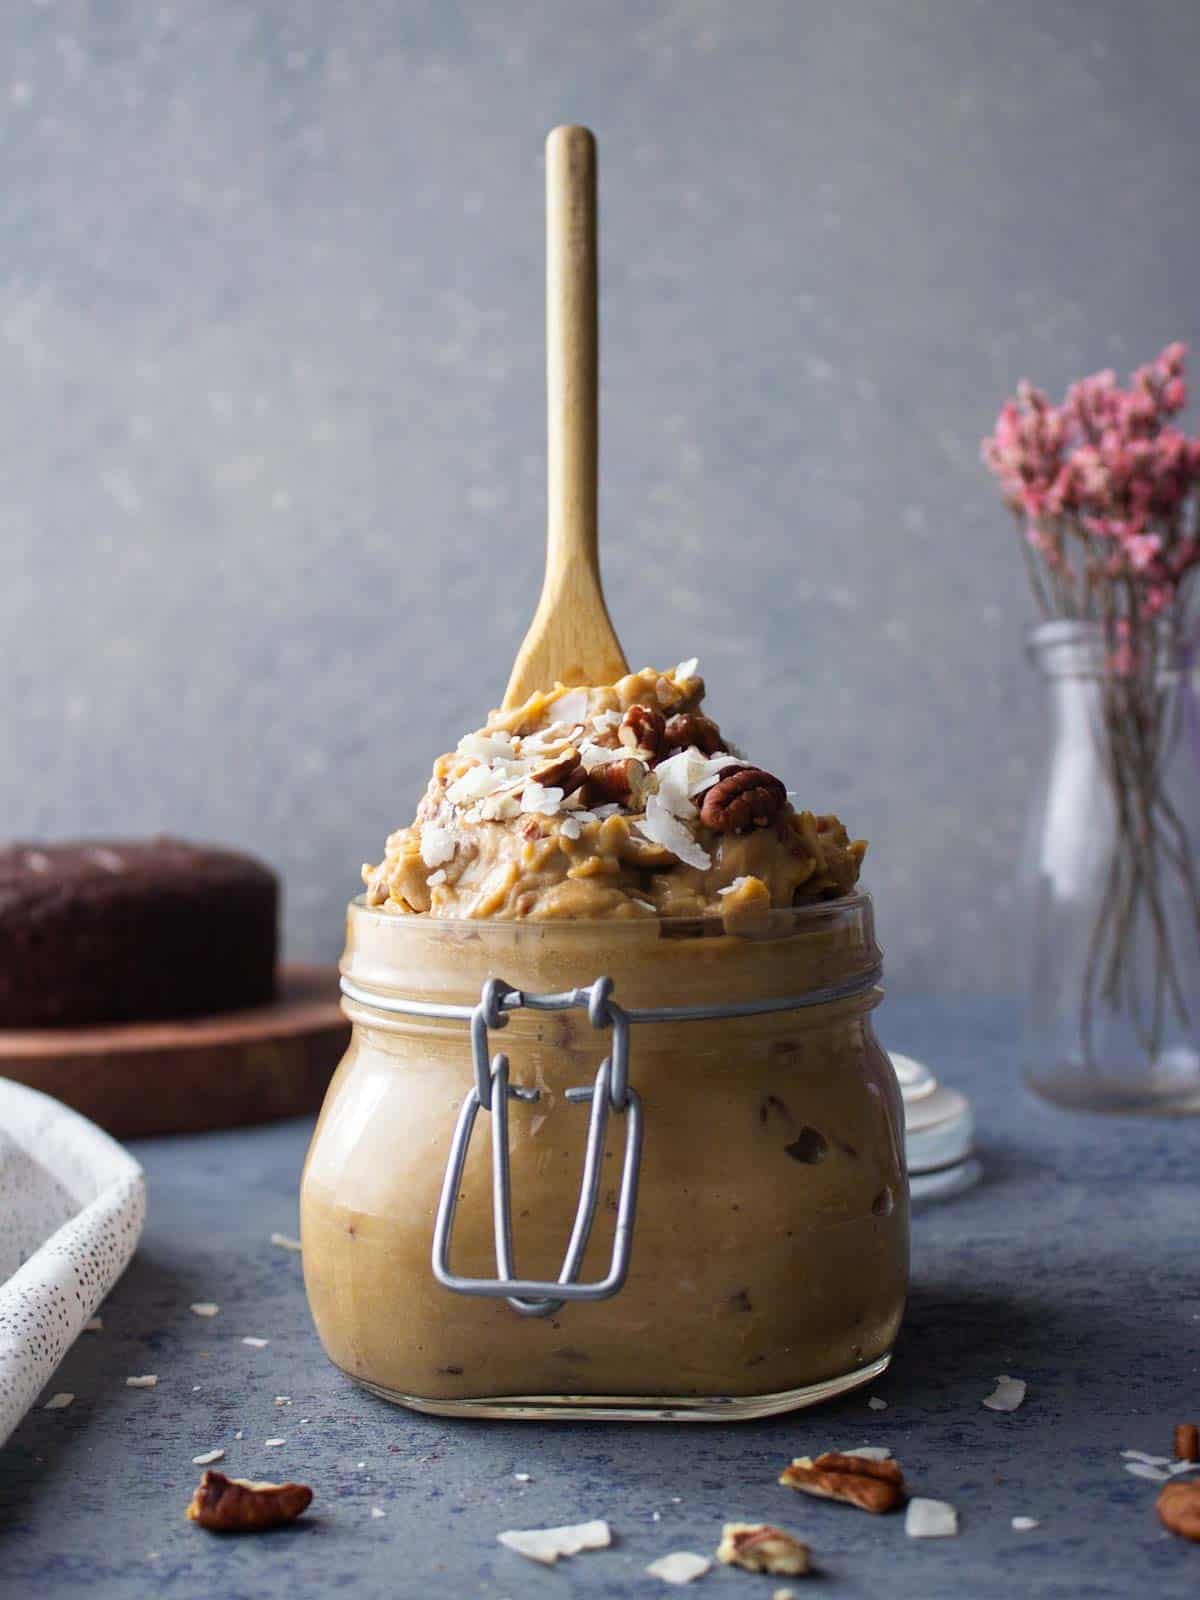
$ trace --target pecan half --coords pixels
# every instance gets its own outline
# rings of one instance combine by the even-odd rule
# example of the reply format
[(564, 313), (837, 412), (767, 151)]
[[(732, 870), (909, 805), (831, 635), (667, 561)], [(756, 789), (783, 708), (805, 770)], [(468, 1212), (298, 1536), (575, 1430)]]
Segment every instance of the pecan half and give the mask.
[(717, 1559), (726, 1565), (737, 1565), (748, 1571), (768, 1573), (783, 1576), (798, 1576), (809, 1572), (810, 1548), (789, 1534), (769, 1524), (725, 1523), (721, 1541), (716, 1553)]
[(187, 1509), (187, 1517), (210, 1531), (237, 1533), (258, 1532), (294, 1521), (306, 1510), (312, 1499), (311, 1487), (295, 1483), (276, 1484), (229, 1477), (211, 1469), (205, 1471)]
[(1165, 1485), (1158, 1498), (1156, 1508), (1161, 1524), (1174, 1534), (1200, 1544), (1200, 1481), (1175, 1481)]
[(719, 781), (704, 794), (700, 809), (700, 822), (716, 831), (726, 833), (748, 833), (759, 827), (767, 827), (783, 810), (787, 801), (786, 790), (781, 781), (763, 770), (755, 767), (739, 767), (723, 773)]
[(622, 745), (631, 750), (643, 749), (653, 759), (662, 753), (666, 721), (660, 711), (636, 703), (626, 711), (618, 730), (618, 737)]
[(581, 786), (587, 776), (580, 762), (577, 748), (569, 746), (559, 754), (529, 774), (530, 779), (544, 787), (561, 786), (566, 794)]
[(834, 1452), (827, 1452), (814, 1459), (806, 1457), (796, 1458), (779, 1477), (780, 1484), (811, 1495), (843, 1501), (875, 1514), (881, 1514), (896, 1508), (904, 1498), (903, 1474), (897, 1463), (890, 1460), (881, 1461)]
[(646, 766), (634, 758), (621, 759), (592, 768), (585, 781), (584, 794), (586, 805), (596, 805), (615, 802), (633, 811), (643, 810), (646, 791)]
[(667, 753), (690, 747), (699, 748), (705, 756), (713, 756), (721, 747), (721, 735), (716, 723), (702, 713), (694, 712), (673, 715), (665, 725), (664, 742)]
[(1200, 1463), (1200, 1427), (1194, 1423), (1181, 1423), (1176, 1425), (1174, 1432), (1174, 1455), (1177, 1460)]

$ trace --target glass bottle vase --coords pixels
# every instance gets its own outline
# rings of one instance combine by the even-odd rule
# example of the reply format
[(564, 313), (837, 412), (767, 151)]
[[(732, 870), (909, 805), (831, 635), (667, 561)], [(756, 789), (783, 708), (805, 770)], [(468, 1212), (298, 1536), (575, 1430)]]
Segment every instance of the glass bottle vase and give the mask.
[(1054, 620), (1030, 632), (1029, 655), (1047, 682), (1051, 727), (1046, 768), (1035, 800), (1023, 865), (1031, 967), (1023, 1053), (1025, 1079), (1040, 1095), (1071, 1108), (1118, 1112), (1200, 1113), (1200, 864), (1200, 712), (1189, 656), (1165, 637), (1146, 647), (1154, 658), (1134, 666), (1109, 649), (1099, 623)]

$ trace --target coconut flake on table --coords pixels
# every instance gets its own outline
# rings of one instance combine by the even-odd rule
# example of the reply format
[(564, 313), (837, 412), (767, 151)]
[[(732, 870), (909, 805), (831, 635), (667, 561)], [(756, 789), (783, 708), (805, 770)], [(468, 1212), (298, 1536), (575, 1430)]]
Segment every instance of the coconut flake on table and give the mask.
[(1159, 1455), (1154, 1455), (1134, 1449), (1125, 1449), (1120, 1452), (1122, 1458), (1136, 1461), (1155, 1466), (1168, 1466), (1172, 1458)]
[(1011, 1520), (1011, 1525), (1014, 1531), (1023, 1532), (1031, 1531), (1040, 1527), (1040, 1523), (1037, 1519), (1027, 1516), (1014, 1516)]
[(862, 1446), (840, 1451), (839, 1453), (869, 1460), (882, 1461), (890, 1459), (892, 1454), (890, 1447), (874, 1446)]
[(215, 1448), (192, 1458), (192, 1464), (199, 1466), (209, 1466), (224, 1458), (225, 1452), (223, 1448)]
[(158, 1382), (156, 1374), (147, 1374), (138, 1376), (128, 1376), (125, 1381), (126, 1386), (132, 1388), (154, 1388)]
[(286, 1443), (286, 1437), (277, 1437), (264, 1440), (264, 1448), (270, 1448), (282, 1446)]
[(867, 1401), (868, 1407), (873, 1410), (880, 1411), (887, 1409), (888, 1403), (880, 1397), (872, 1396)]
[(73, 1403), (76, 1397), (72, 1392), (56, 1392), (45, 1404), (43, 1409), (51, 1410), (66, 1409)]
[(450, 830), (436, 825), (428, 824), (421, 829), (420, 847), (421, 857), (425, 866), (432, 869), (442, 865), (453, 857), (456, 847), (456, 841)]
[(289, 1252), (300, 1252), (302, 1248), (301, 1240), (278, 1232), (273, 1232), (270, 1236), (270, 1243)]
[(103, 1331), (104, 1324), (103, 1319), (100, 1315), (95, 1315), (85, 1323), (83, 1332), (96, 1332)]
[(1169, 1467), (1160, 1467), (1138, 1461), (1126, 1461), (1125, 1470), (1132, 1475), (1152, 1481), (1165, 1482), (1171, 1475)]
[(189, 1305), (189, 1309), (194, 1315), (204, 1318), (213, 1318), (219, 1313), (219, 1304), (212, 1302), (196, 1302)]
[(556, 814), (560, 808), (564, 793), (561, 787), (554, 786), (546, 787), (531, 779), (525, 783), (521, 799), (521, 813), (551, 816)]
[(697, 841), (682, 821), (675, 817), (660, 796), (651, 794), (647, 797), (645, 817), (636, 824), (644, 837), (668, 850), (680, 860), (700, 870), (707, 870), (711, 865), (711, 856)]
[(611, 1532), (606, 1521), (594, 1520), (582, 1524), (543, 1529), (505, 1531), (497, 1535), (498, 1543), (531, 1560), (547, 1565), (554, 1565), (561, 1556), (572, 1556), (585, 1550), (605, 1548), (611, 1544)]
[(243, 1336), (241, 1342), (245, 1345), (257, 1349), (265, 1348), (268, 1345), (269, 1339), (255, 1336)]
[(915, 1496), (908, 1504), (905, 1520), (905, 1533), (912, 1538), (934, 1538), (955, 1536), (958, 1532), (957, 1514), (953, 1506), (945, 1502)]
[(712, 1563), (708, 1558), (690, 1551), (675, 1551), (653, 1561), (644, 1569), (647, 1573), (669, 1584), (683, 1586), (704, 1575), (711, 1569)]
[(1013, 1378), (1006, 1375), (999, 1375), (996, 1380), (996, 1389), (981, 1401), (982, 1405), (989, 1410), (1000, 1412), (1014, 1412), (1026, 1398), (1027, 1386), (1026, 1380)]

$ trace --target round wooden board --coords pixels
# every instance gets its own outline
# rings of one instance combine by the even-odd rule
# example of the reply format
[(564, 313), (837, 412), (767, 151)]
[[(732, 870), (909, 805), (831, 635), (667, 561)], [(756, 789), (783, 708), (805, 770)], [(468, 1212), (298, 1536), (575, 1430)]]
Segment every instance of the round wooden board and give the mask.
[(281, 967), (277, 997), (269, 1006), (192, 1020), (85, 1027), (77, 1029), (0, 1030), (0, 1075), (50, 1094), (121, 1138), (232, 1127), (312, 1112), (319, 1107), (330, 1078), (346, 1046), (350, 1031), (339, 1005), (338, 975), (336, 969), (293, 964)]

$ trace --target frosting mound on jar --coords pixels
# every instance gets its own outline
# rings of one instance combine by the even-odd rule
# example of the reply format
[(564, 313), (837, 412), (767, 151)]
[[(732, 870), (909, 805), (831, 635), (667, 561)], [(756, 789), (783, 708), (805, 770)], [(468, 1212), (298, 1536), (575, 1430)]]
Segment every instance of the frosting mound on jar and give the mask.
[(367, 903), (391, 912), (453, 918), (553, 920), (717, 915), (727, 919), (846, 894), (856, 882), (867, 843), (851, 840), (838, 818), (794, 809), (781, 782), (732, 750), (701, 708), (705, 687), (693, 659), (663, 674), (648, 668), (604, 687), (562, 687), (536, 694), (517, 709), (493, 712), (483, 728), (460, 739), (457, 750), (439, 757), (413, 823), (388, 837), (384, 861), (363, 867)]

